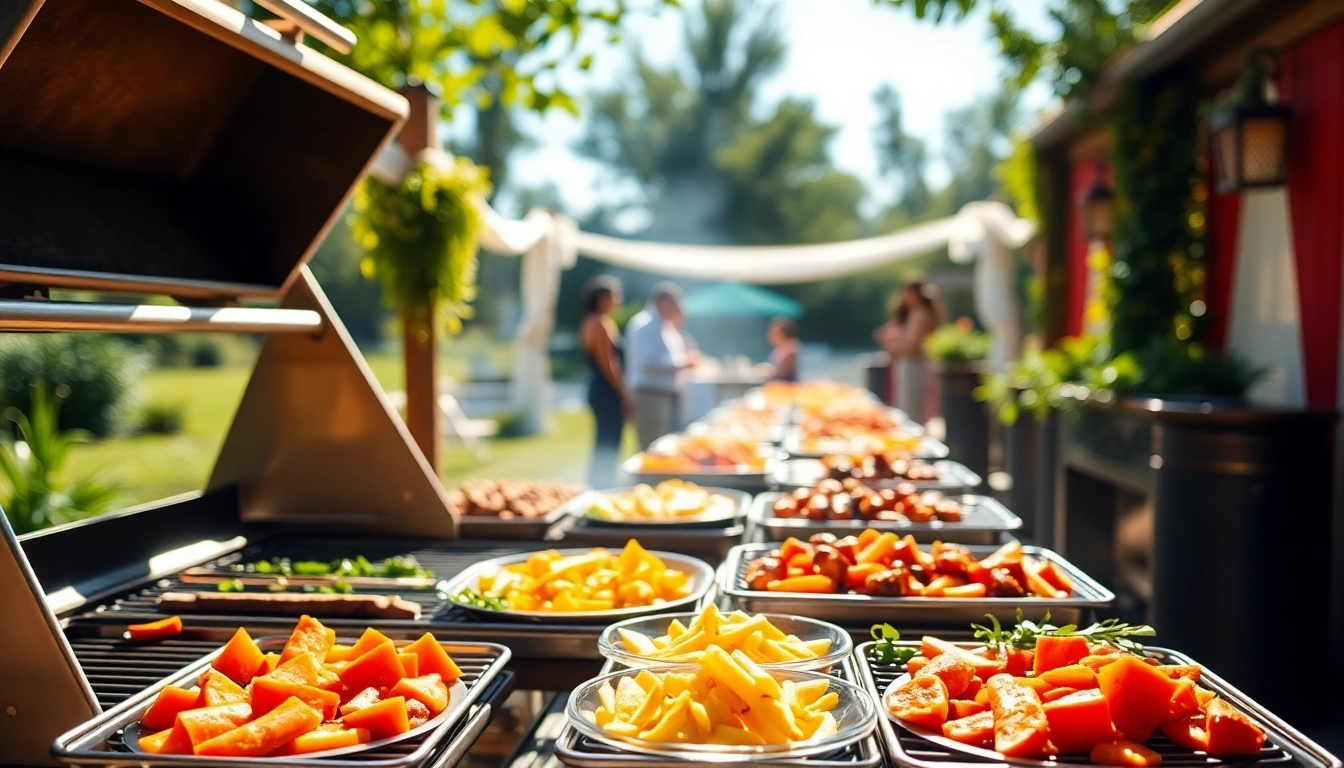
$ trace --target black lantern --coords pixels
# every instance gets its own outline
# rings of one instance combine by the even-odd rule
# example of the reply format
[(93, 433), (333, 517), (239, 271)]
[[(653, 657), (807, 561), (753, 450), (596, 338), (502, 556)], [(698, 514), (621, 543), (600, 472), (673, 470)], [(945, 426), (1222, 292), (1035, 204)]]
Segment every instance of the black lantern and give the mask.
[(1277, 78), (1274, 58), (1266, 50), (1248, 52), (1242, 73), (1234, 87), (1231, 100), (1217, 109), (1210, 118), (1209, 124), (1216, 175), (1216, 190), (1221, 193), (1249, 188), (1283, 186), (1287, 177), (1290, 108), (1273, 101), (1265, 86)]
[(1097, 178), (1089, 188), (1085, 191), (1080, 200), (1080, 215), (1085, 237), (1088, 242), (1108, 241), (1113, 233), (1115, 222), (1115, 196), (1113, 190), (1104, 180), (1102, 164), (1098, 163)]

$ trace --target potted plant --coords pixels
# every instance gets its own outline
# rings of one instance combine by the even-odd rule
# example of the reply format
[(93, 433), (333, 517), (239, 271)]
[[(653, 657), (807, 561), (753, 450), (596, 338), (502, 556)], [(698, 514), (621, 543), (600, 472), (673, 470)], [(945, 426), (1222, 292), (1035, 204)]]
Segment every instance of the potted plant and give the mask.
[(984, 370), (984, 361), (989, 352), (990, 338), (986, 333), (975, 330), (967, 318), (957, 322), (943, 325), (933, 331), (925, 340), (925, 352), (933, 372), (937, 376), (941, 408), (945, 424), (944, 440), (950, 449), (950, 455), (984, 478), (989, 474), (989, 423), (984, 406), (972, 396)]

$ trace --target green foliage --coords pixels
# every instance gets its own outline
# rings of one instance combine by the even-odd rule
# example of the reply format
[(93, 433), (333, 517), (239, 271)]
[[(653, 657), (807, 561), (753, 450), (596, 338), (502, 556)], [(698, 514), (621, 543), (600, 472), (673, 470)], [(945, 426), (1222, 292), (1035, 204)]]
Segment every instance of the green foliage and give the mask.
[(1244, 360), (1232, 355), (1221, 355), (1206, 349), (1200, 344), (1157, 339), (1151, 342), (1136, 355), (1143, 373), (1135, 388), (1138, 392), (1167, 397), (1211, 397), (1240, 399), (1265, 374), (1265, 370), (1254, 368)]
[(176, 434), (181, 432), (184, 425), (186, 407), (184, 403), (176, 402), (151, 402), (141, 407), (139, 415), (138, 431), (143, 434)]
[(1197, 319), (1189, 308), (1203, 294), (1205, 218), (1202, 203), (1205, 193), (1198, 135), (1200, 87), (1195, 76), (1183, 76), (1166, 83), (1129, 87), (1122, 101), (1113, 124), (1113, 162), (1115, 171), (1116, 219), (1114, 258), (1108, 277), (1113, 284), (1111, 311), (1111, 335), (1116, 350), (1137, 350), (1164, 339), (1186, 341), (1198, 337)]
[(941, 193), (943, 210), (951, 214), (967, 203), (987, 199), (999, 193), (1001, 185), (996, 171), (1006, 156), (1002, 149), (1011, 144), (1013, 126), (1017, 123), (1019, 92), (1014, 88), (1005, 86), (963, 108), (949, 112), (946, 117), (945, 157), (953, 178)]
[[(577, 114), (574, 97), (564, 91), (554, 73), (572, 58), (581, 33), (594, 27), (604, 30), (618, 41), (617, 28), (632, 5), (628, 0), (608, 0), (600, 4), (567, 0), (313, 0), (314, 7), (354, 31), (359, 41), (350, 56), (333, 56), (385, 86), (397, 88), (411, 77), (440, 85), (446, 115), (461, 103), (473, 102), (484, 108), (498, 100), (507, 106), (518, 105), (541, 113), (556, 107)], [(647, 6), (677, 6), (677, 0), (648, 0)], [(584, 70), (592, 61), (585, 59), (576, 62)]]
[(883, 177), (894, 177), (899, 184), (895, 207), (913, 222), (920, 219), (929, 209), (931, 193), (925, 177), (928, 163), (926, 144), (921, 139), (905, 133), (903, 126), (903, 111), (899, 94), (891, 85), (884, 85), (874, 94), (873, 99), (879, 113), (879, 122), (874, 136), (878, 159), (878, 169)]
[(222, 362), (223, 354), (218, 341), (204, 339), (195, 343), (190, 350), (190, 359), (192, 367), (218, 367)]
[(875, 4), (884, 4), (896, 7), (910, 7), (917, 18), (922, 19), (930, 17), (936, 22), (942, 21), (948, 10), (955, 11), (957, 20), (965, 18), (977, 5), (976, 0), (874, 0)]
[(990, 336), (986, 333), (975, 330), (967, 323), (947, 323), (938, 327), (927, 336), (924, 343), (925, 353), (930, 360), (941, 362), (966, 362), (983, 360), (988, 357), (991, 341)]
[(974, 392), (975, 399), (988, 403), (997, 410), (1001, 421), (1006, 424), (1014, 423), (1024, 409), (1042, 419), (1051, 409), (1073, 412), (1088, 400), (1103, 403), (1110, 403), (1134, 390), (1141, 377), (1139, 365), (1134, 355), (1127, 353), (1115, 355), (1106, 339), (1094, 336), (1062, 338), (1054, 348), (1043, 351), (1027, 349), (1019, 361), (1010, 364), (1005, 372), (990, 372), (982, 375), (981, 384)]
[(1011, 153), (995, 168), (995, 175), (1007, 197), (1009, 205), (1015, 210), (1018, 216), (1037, 222), (1041, 222), (1041, 210), (1039, 205), (1038, 166), (1033, 144), (1023, 135), (1013, 137)]
[(34, 413), (33, 386), (40, 385), (66, 402), (60, 413), (60, 428), (65, 429), (82, 429), (98, 436), (106, 436), (116, 431), (129, 404), (135, 383), (143, 368), (143, 360), (122, 340), (99, 334), (36, 334), (15, 336), (0, 342), (0, 408), (12, 407), (23, 413)]
[(423, 327), (433, 306), (441, 307), (444, 321), (451, 333), (460, 330), (462, 319), (472, 316), (470, 303), (476, 292), (477, 236), (483, 222), (473, 199), (487, 195), (490, 187), (486, 172), (464, 158), (457, 158), (450, 170), (442, 171), (424, 163), (393, 188), (369, 177), (357, 189), (351, 225), (356, 239), (369, 253), (364, 274), (379, 277), (389, 301), (408, 314), (412, 322)]
[(60, 398), (52, 397), (44, 385), (39, 384), (32, 387), (28, 414), (13, 407), (6, 408), (4, 416), (16, 426), (18, 443), (0, 442), (0, 502), (16, 534), (23, 534), (106, 511), (120, 493), (118, 484), (84, 473), (72, 482), (61, 482), (61, 471), (72, 445), (88, 441), (88, 434), (81, 430), (63, 430), (60, 426)]

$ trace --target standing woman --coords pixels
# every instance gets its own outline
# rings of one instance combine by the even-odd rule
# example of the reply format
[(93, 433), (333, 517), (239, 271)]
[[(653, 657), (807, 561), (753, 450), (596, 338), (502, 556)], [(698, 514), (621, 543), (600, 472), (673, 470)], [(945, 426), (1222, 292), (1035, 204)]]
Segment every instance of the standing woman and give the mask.
[(579, 326), (579, 340), (590, 369), (587, 399), (596, 423), (594, 448), (589, 470), (589, 482), (595, 488), (608, 488), (616, 486), (616, 468), (626, 421), (632, 414), (631, 401), (625, 389), (622, 370), (623, 352), (620, 345), (618, 330), (610, 315), (622, 302), (621, 283), (611, 276), (596, 276), (586, 284), (582, 294), (583, 316)]
[(903, 287), (888, 330), (882, 334), (883, 345), (893, 360), (896, 395), (896, 405), (917, 423), (922, 423), (927, 419), (926, 396), (929, 374), (924, 349), (924, 341), (940, 322), (935, 289), (919, 281), (910, 281)]

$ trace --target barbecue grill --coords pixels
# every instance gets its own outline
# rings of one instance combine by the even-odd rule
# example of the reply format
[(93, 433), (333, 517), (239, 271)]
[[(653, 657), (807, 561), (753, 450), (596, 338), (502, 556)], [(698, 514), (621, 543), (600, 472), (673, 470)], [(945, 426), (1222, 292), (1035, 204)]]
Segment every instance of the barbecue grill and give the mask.
[[(305, 264), (339, 216), (354, 186), (412, 112), (407, 100), (303, 46), (304, 33), (342, 51), (354, 42), (349, 33), (296, 0), (258, 0), (280, 18), (262, 24), (215, 0), (0, 0), (0, 332), (227, 332), (265, 335), (254, 370), (204, 491), (16, 538), (0, 521), (0, 617), (0, 764), (45, 764), (54, 738), (203, 656), (240, 625), (257, 638), (287, 632), (294, 618), (241, 613), (190, 613), (182, 637), (139, 646), (122, 639), (127, 625), (164, 616), (154, 601), (163, 591), (213, 590), (183, 581), (184, 570), (278, 557), (304, 559), (411, 554), (445, 580), (480, 559), (545, 547), (541, 544), (462, 543), (443, 487), (379, 387)], [(467, 646), (505, 643), (534, 688), (570, 686), (598, 670), (597, 626), (523, 625), (482, 620), (440, 601), (433, 591), (383, 590), (421, 605), (420, 618), (382, 621), (335, 619), (326, 622), (344, 635), (371, 623), (400, 639), (425, 633)], [(451, 732), (368, 757), (442, 768), (460, 760), (512, 687), (512, 671), (481, 677), (488, 665), (467, 663), (467, 681), (486, 686), (465, 721)]]

